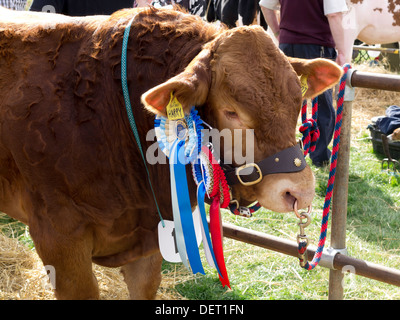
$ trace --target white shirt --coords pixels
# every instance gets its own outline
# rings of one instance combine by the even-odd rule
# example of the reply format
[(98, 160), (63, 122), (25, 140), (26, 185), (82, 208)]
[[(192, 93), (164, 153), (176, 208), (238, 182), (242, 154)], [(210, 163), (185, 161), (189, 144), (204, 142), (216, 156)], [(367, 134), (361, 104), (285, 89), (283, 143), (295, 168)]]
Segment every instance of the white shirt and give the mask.
[(348, 6), (347, 8), (346, 0), (324, 0), (324, 14), (326, 15), (334, 13), (343, 12), (349, 11), (348, 10)]
[[(346, 0), (324, 0), (323, 5), (324, 3), (324, 14), (326, 15), (338, 12), (344, 12), (348, 11), (348, 6), (347, 8)], [(280, 4), (279, 0), (260, 0), (259, 5), (267, 8), (273, 10), (279, 10), (280, 8)]]

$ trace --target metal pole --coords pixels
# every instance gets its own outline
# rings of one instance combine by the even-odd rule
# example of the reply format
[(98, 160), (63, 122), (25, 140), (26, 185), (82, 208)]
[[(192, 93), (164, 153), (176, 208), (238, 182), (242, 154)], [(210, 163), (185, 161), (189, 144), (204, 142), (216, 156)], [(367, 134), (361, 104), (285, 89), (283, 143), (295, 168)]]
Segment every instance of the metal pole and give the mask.
[[(378, 265), (365, 261), (347, 256), (339, 253), (335, 253), (332, 255), (324, 250), (319, 266), (324, 267), (334, 268), (339, 270), (354, 271), (356, 275), (365, 277), (390, 284), (395, 285), (400, 287), (400, 270)], [(223, 223), (223, 235), (225, 237), (274, 251), (297, 258), (298, 256), (298, 246), (296, 241), (281, 238), (271, 235), (256, 231), (233, 225), (225, 223)], [(308, 260), (311, 261), (315, 254), (316, 248), (313, 246), (309, 246), (307, 250)], [(351, 266), (354, 268), (344, 268), (347, 266)]]
[[(349, 165), (350, 153), (351, 135), (352, 102), (354, 99), (355, 93), (353, 88), (348, 84), (351, 83), (352, 76), (354, 72), (350, 69), (348, 73), (347, 83), (345, 91), (340, 139), (339, 149), (337, 161), (335, 183), (333, 192), (331, 222), (331, 247), (336, 250), (347, 253), (346, 246), (346, 234), (347, 212)], [(329, 277), (329, 300), (343, 300), (343, 288), (342, 284), (344, 275), (341, 270), (331, 269)]]
[(400, 76), (394, 75), (373, 73), (369, 73), (356, 70), (352, 71), (351, 79), (348, 80), (348, 82), (353, 87), (358, 87), (365, 88), (400, 92)]
[[(350, 148), (351, 132), (352, 101), (344, 101), (343, 114), (339, 150), (337, 162), (335, 184), (333, 192), (331, 223), (331, 248), (338, 250), (344, 250), (346, 247), (346, 233), (347, 211), (348, 185)], [(342, 270), (331, 270), (329, 278), (329, 300), (343, 300), (343, 288), (342, 284), (343, 276)]]
[(365, 46), (353, 46), (353, 49), (356, 50), (374, 51), (377, 51), (386, 53), (399, 54), (399, 49), (395, 48), (383, 48), (385, 47), (377, 48)]

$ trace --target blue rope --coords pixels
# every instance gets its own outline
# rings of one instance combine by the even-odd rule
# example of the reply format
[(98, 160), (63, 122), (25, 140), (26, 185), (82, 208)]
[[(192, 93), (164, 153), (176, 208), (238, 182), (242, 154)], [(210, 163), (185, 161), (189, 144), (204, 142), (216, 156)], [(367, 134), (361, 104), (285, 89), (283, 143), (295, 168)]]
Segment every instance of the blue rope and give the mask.
[(151, 182), (150, 175), (147, 165), (143, 150), (141, 145), (138, 132), (131, 105), (128, 87), (127, 76), (127, 49), (130, 31), (131, 26), (134, 19), (134, 16), (129, 22), (125, 29), (123, 38), (121, 60), (121, 78), (123, 94), (125, 102), (125, 105), (130, 125), (142, 157), (143, 163), (144, 163), (147, 175), (150, 186), (160, 219), (163, 227), (166, 227), (163, 219), (158, 205), (153, 187)]

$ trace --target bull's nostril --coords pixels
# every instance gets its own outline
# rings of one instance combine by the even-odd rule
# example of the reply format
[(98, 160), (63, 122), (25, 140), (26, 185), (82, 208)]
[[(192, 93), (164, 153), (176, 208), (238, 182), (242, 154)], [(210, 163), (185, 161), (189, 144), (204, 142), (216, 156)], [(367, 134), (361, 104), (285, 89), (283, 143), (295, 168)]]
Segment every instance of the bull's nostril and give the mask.
[(294, 207), (294, 203), (295, 203), (297, 199), (290, 193), (292, 192), (287, 191), (284, 196), (284, 197), (286, 201), (292, 208)]

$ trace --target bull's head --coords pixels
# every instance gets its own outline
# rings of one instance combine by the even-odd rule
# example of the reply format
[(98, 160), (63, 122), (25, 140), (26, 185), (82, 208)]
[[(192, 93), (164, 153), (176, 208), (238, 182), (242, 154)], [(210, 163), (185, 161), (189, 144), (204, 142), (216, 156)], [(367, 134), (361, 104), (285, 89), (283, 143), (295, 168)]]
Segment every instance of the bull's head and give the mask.
[[(172, 91), (187, 112), (193, 106), (203, 106), (202, 114), (206, 122), (219, 129), (241, 130), (244, 136), (246, 129), (254, 129), (254, 150), (246, 150), (246, 145), (241, 142), (246, 139), (237, 139), (233, 141), (233, 147), (242, 150), (242, 154), (254, 154), (254, 162), (258, 162), (283, 150), (296, 145), (296, 126), (303, 98), (314, 97), (338, 82), (343, 71), (333, 62), (322, 59), (311, 60), (287, 59), (261, 27), (238, 27), (225, 31), (213, 41), (205, 45), (203, 49), (183, 72), (145, 93), (142, 97), (142, 101), (148, 110), (164, 115)], [(310, 205), (314, 196), (314, 178), (310, 168), (306, 165), (301, 171), (288, 173), (276, 173), (264, 176), (255, 183), (236, 184), (233, 188), (233, 196), (246, 206), (257, 199), (263, 207), (279, 212), (293, 211), (293, 207), (296, 200), (299, 208), (304, 208)], [(302, 96), (300, 77), (306, 81), (306, 93)], [(232, 166), (237, 167), (243, 164), (236, 160), (234, 151)], [(221, 146), (221, 158), (226, 157)], [(239, 137), (236, 132), (232, 137)]]

